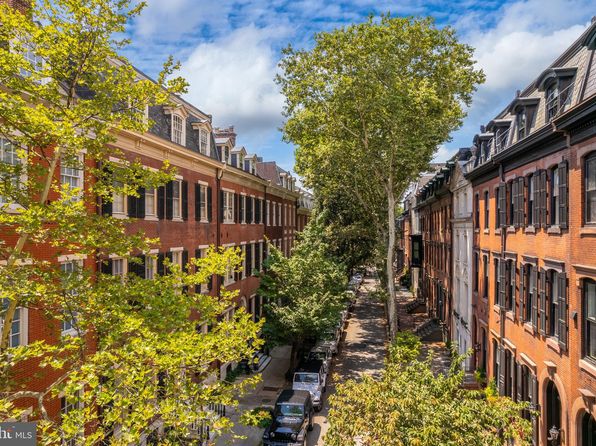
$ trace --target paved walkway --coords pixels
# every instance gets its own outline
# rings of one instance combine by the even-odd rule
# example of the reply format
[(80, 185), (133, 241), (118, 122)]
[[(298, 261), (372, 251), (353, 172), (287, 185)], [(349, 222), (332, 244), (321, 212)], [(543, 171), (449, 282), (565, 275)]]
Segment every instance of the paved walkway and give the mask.
[[(357, 301), (353, 312), (348, 321), (340, 351), (332, 366), (332, 374), (337, 374), (340, 382), (349, 379), (358, 379), (362, 374), (377, 375), (383, 370), (387, 344), (384, 303), (372, 301), (368, 296), (368, 292), (374, 290), (376, 286), (376, 280), (367, 278), (361, 287), (360, 296)], [(329, 407), (327, 397), (335, 391), (335, 385), (333, 381), (328, 387), (327, 395), (324, 401), (323, 409), (314, 417), (315, 425), (313, 431), (308, 434), (307, 446), (324, 445), (323, 438), (329, 427), (327, 418)]]

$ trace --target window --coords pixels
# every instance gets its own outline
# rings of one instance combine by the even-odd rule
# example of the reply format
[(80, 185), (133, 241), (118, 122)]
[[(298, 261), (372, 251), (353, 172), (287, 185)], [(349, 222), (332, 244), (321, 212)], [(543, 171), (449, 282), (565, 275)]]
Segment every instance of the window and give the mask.
[(585, 222), (588, 224), (596, 224), (596, 153), (586, 158), (585, 165)]
[(560, 184), (559, 179), (559, 171), (558, 167), (551, 170), (551, 180), (550, 185), (551, 189), (550, 193), (551, 197), (551, 210), (550, 208), (551, 225), (559, 225), (560, 219), (560, 211), (559, 188)]
[[(61, 412), (60, 410), (62, 416), (66, 415), (76, 410), (77, 410), (81, 407), (79, 401), (71, 401), (64, 397), (60, 397), (61, 408)], [(79, 434), (72, 438), (66, 439), (63, 443), (64, 446), (75, 446), (80, 443)]]
[(484, 228), (487, 229), (489, 228), (489, 192), (485, 190), (484, 195)]
[(177, 144), (184, 145), (184, 119), (180, 116), (176, 114), (172, 114), (172, 141)]
[(488, 255), (484, 255), (483, 258), (484, 282), (483, 280), (483, 298), (488, 299), (489, 277), (489, 268)]
[(209, 134), (207, 130), (205, 129), (200, 129), (199, 142), (199, 152), (205, 155), (209, 155)]
[[(76, 335), (77, 333), (76, 327), (77, 319), (77, 312), (65, 310), (64, 318), (61, 322), (61, 329), (62, 335)], [(83, 266), (82, 260), (71, 260), (60, 263), (60, 268), (63, 275), (68, 276), (79, 274)], [(77, 291), (72, 289), (67, 289), (67, 295), (76, 295)]]
[(479, 200), (479, 194), (475, 194), (474, 199), (474, 212), (475, 210), (474, 219), (474, 227), (476, 228), (480, 228), (480, 222), (479, 217), (480, 219)]
[(525, 110), (522, 110), (517, 113), (516, 117), (517, 129), (517, 139), (520, 140), (526, 137), (527, 135), (527, 119)]
[(585, 356), (591, 360), (596, 361), (596, 282), (589, 280), (585, 280), (583, 284), (584, 298), (584, 325), (585, 331), (584, 335), (585, 349)]
[(549, 270), (549, 279), (550, 287), (548, 299), (549, 309), (548, 307), (549, 315), (548, 319), (549, 323), (548, 332), (550, 335), (558, 338), (559, 334), (558, 330), (559, 310), (559, 304), (558, 299), (559, 293), (558, 286), (559, 282), (558, 279), (558, 275), (555, 271)]
[(476, 251), (474, 254), (474, 291), (478, 293), (479, 283), (479, 277), (480, 273), (479, 268), (479, 255)]
[(172, 215), (174, 219), (182, 219), (182, 202), (181, 198), (182, 194), (181, 190), (182, 188), (182, 180), (174, 180), (172, 188)]
[(527, 199), (528, 203), (527, 216), (528, 226), (532, 226), (533, 224), (539, 222), (534, 222), (534, 209), (535, 205), (534, 201), (536, 185), (536, 175), (532, 175), (528, 177), (528, 197)]
[[(9, 347), (15, 347), (27, 344), (27, 308), (18, 307), (15, 311), (11, 327), (9, 339)], [(8, 308), (10, 301), (6, 298), (2, 298), (1, 301), (3, 312)], [(0, 318), (0, 331), (2, 330), (3, 320)]]
[(502, 307), (505, 305), (501, 297), (504, 290), (504, 283), (502, 279), (504, 279), (501, 268), (502, 268), (502, 260), (498, 259), (494, 259), (494, 265), (495, 287), (494, 301), (493, 303)]
[(60, 168), (61, 184), (69, 185), (68, 186), (69, 189), (78, 189), (80, 194), (82, 193), (83, 185), (83, 155), (79, 156), (71, 163), (64, 159), (61, 162)]
[(526, 265), (524, 269), (525, 279), (525, 283), (528, 284), (525, 290), (526, 297), (525, 312), (524, 318), (526, 322), (530, 322), (532, 326), (536, 326), (537, 320), (536, 322), (537, 301), (538, 297), (536, 293), (537, 293), (536, 272), (534, 267), (530, 265)]
[[(115, 190), (113, 194), (112, 209), (112, 215), (125, 215), (127, 212), (127, 201), (126, 196), (122, 193)], [(121, 189), (124, 185), (118, 181), (114, 181), (114, 189)]]
[(155, 188), (145, 188), (145, 217), (156, 217), (157, 213), (157, 196)]
[(558, 98), (559, 94), (558, 89), (558, 83), (556, 82), (546, 89), (546, 95), (546, 107), (545, 105), (547, 116), (547, 122), (551, 122), (553, 118), (557, 115), (558, 111)]
[(145, 279), (147, 279), (151, 280), (155, 277), (157, 269), (157, 259), (153, 256), (149, 256), (149, 255), (145, 257)]
[(201, 184), (199, 187), (199, 204), (201, 220), (203, 222), (208, 222), (208, 205), (207, 194), (208, 194), (207, 190), (208, 186)]
[(39, 73), (43, 68), (43, 60), (40, 56), (36, 54), (34, 45), (31, 43), (25, 43), (23, 46), (22, 55), (25, 60), (30, 66), (31, 70), (29, 67), (21, 67), (20, 72), (21, 76), (26, 77), (30, 77), (34, 73)]
[(121, 258), (117, 258), (112, 260), (112, 275), (117, 276), (123, 277), (126, 273), (126, 263), (125, 259)]
[(7, 139), (0, 137), (0, 161), (3, 165), (0, 175), (0, 179), (5, 185), (6, 191), (5, 196), (0, 195), (0, 204), (5, 204), (15, 201), (9, 197), (15, 193), (10, 189), (12, 188), (16, 189), (19, 184), (19, 176), (17, 173), (17, 166), (19, 166), (21, 162), (17, 154), (17, 150), (13, 144)]
[(224, 218), (223, 219), (224, 223), (234, 223), (234, 193), (227, 191), (223, 191), (223, 214)]

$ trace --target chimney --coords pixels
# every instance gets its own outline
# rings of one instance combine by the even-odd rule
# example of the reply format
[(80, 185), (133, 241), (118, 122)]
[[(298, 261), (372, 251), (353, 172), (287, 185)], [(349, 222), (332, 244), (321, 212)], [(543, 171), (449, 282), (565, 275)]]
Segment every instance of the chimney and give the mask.
[(521, 92), (518, 88), (518, 90), (516, 90), (516, 98), (520, 97)]
[(483, 133), (485, 132), (485, 127), (486, 126), (482, 125), (480, 127), (480, 132)]

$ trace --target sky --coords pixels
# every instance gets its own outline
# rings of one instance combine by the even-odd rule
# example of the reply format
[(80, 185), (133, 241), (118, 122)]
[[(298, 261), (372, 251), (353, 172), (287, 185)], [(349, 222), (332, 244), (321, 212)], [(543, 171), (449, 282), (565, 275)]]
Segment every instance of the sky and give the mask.
[(445, 161), (461, 147), (469, 147), (481, 124), (486, 124), (512, 100), (517, 89), (523, 89), (534, 79), (585, 30), (596, 10), (591, 0), (514, 0), (508, 1), (476, 0), (344, 0), (334, 1), (312, 0), (147, 0), (148, 6), (129, 26), (128, 34), (133, 43), (124, 52), (133, 64), (152, 77), (156, 77), (164, 61), (171, 55), (182, 63), (181, 75), (191, 84), (184, 98), (203, 111), (213, 115), (214, 126), (234, 125), (238, 135), (237, 144), (245, 146), (248, 151), (278, 162), (281, 167), (293, 171), (294, 147), (283, 142), (279, 129), (283, 123), (282, 111), (284, 100), (274, 81), (281, 50), (290, 44), (296, 48), (312, 48), (314, 34), (366, 20), (370, 14), (433, 16), (439, 26), (451, 26), (456, 29), (460, 40), (474, 46), (476, 64), (486, 73), (486, 82), (479, 87), (462, 127), (452, 134), (452, 139), (437, 149), (436, 162)]

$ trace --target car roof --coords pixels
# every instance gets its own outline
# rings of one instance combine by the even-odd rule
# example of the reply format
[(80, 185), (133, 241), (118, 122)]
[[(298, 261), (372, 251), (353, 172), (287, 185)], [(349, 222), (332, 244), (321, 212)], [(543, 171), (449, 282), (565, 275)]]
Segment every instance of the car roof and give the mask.
[(323, 364), (323, 360), (310, 360), (301, 363), (296, 370), (296, 373), (302, 372), (311, 373), (319, 373), (321, 368)]
[(276, 404), (283, 403), (303, 404), (310, 397), (310, 393), (305, 390), (295, 390), (287, 389), (282, 391), (278, 397)]

